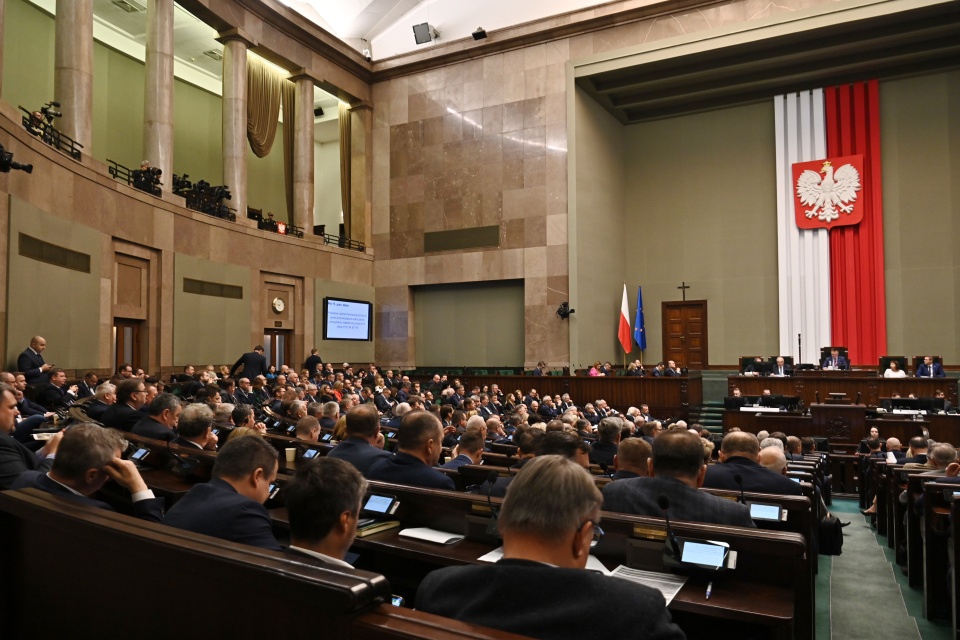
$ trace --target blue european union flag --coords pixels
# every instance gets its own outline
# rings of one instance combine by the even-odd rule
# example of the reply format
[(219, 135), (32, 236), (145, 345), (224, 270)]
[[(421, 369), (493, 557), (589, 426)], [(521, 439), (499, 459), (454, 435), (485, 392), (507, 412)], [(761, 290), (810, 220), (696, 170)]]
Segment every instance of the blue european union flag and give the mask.
[(646, 349), (646, 339), (644, 322), (644, 318), (642, 298), (642, 288), (638, 285), (637, 308), (634, 325), (634, 340), (640, 349), (642, 351)]

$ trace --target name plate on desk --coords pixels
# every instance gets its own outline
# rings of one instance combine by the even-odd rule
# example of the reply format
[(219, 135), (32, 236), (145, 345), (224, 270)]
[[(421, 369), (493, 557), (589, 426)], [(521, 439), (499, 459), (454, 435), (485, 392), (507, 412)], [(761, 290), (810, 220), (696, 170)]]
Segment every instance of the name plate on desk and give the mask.
[[(904, 415), (920, 415), (922, 411), (915, 409), (893, 409), (892, 412), (893, 414)], [(924, 414), (927, 412), (923, 412)]]
[(740, 408), (740, 412), (765, 413), (777, 413), (781, 412), (781, 409), (777, 407), (746, 406), (745, 406)]

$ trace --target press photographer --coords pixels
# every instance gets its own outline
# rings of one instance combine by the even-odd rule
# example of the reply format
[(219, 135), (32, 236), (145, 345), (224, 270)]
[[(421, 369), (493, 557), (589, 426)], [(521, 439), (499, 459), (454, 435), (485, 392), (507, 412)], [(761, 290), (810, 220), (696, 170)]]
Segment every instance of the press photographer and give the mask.
[(151, 167), (149, 160), (144, 160), (141, 164), (139, 170), (132, 171), (133, 179), (133, 187), (160, 197), (161, 191), (159, 185), (163, 185), (159, 178), (162, 174), (162, 169)]

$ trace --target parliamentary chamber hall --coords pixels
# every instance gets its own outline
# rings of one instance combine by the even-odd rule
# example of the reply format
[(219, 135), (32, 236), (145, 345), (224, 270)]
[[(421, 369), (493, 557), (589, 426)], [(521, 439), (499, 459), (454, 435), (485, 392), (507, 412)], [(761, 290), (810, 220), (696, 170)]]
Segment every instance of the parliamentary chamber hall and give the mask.
[[(676, 361), (683, 407), (731, 395), (745, 355), (819, 365), (836, 345), (855, 368), (876, 374), (884, 357), (903, 356), (912, 377), (915, 358), (933, 354), (946, 370), (946, 400), (957, 406), (960, 328), (960, 2), (940, 0), (0, 0), (0, 370), (11, 371), (35, 335), (46, 339), (45, 360), (76, 380), (92, 370), (104, 381), (124, 363), (166, 380), (189, 365), (222, 367), (262, 344), (269, 363), (297, 369), (313, 348), (325, 362), (433, 375), (434, 370), (512, 375), (525, 394), (534, 368), (556, 389), (599, 362), (622, 368)], [(326, 619), (308, 608), (321, 601), (314, 576), (291, 577), (277, 556), (257, 555), (259, 585), (276, 593), (243, 592), (244, 574), (217, 564), (217, 588), (204, 585), (203, 550), (190, 547), (195, 563), (173, 573), (121, 542), (125, 524), (100, 515), (114, 525), (91, 529), (118, 541), (112, 563), (144, 566), (143, 574), (116, 584), (96, 574), (83, 586), (50, 583), (49, 589), (99, 611), (151, 581), (166, 580), (175, 616), (195, 622), (187, 596), (204, 597), (213, 612), (249, 597), (251, 636), (292, 615), (323, 636)], [(789, 620), (795, 631), (774, 637), (817, 638), (830, 616), (813, 619), (816, 564), (798, 533), (779, 542), (761, 531), (745, 548), (787, 550), (799, 586), (787, 586), (790, 611), (766, 613)], [(419, 618), (366, 613), (367, 633), (345, 633), (331, 617), (330, 637), (489, 637)], [(385, 597), (382, 575), (365, 582), (344, 581), (331, 607), (347, 610)], [(156, 637), (156, 601), (147, 598), (129, 635)], [(677, 619), (735, 600), (718, 582), (716, 599), (671, 607)], [(678, 416), (655, 398), (606, 398), (619, 411), (648, 401), (654, 414)], [(484, 517), (487, 502), (447, 497), (471, 516)], [(344, 302), (370, 313), (336, 324), (336, 307)], [(610, 519), (608, 539), (627, 540), (625, 520)], [(221, 557), (249, 563), (250, 551), (226, 549)], [(37, 542), (21, 562), (31, 566), (47, 548)], [(96, 540), (69, 539), (80, 557)], [(742, 553), (744, 571), (759, 571), (756, 558)], [(301, 577), (310, 589), (282, 591)], [(409, 509), (419, 493), (404, 493)]]

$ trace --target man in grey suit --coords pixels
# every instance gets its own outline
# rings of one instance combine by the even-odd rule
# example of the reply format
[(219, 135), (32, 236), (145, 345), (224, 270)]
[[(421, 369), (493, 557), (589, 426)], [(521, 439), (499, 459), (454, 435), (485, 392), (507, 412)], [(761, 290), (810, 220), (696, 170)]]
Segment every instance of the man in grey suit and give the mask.
[(698, 490), (703, 483), (707, 467), (703, 462), (703, 447), (699, 437), (686, 430), (666, 431), (654, 440), (651, 458), (648, 462), (651, 477), (642, 477), (619, 480), (605, 486), (603, 490), (604, 510), (648, 516), (663, 517), (663, 512), (658, 503), (658, 497), (662, 495), (669, 499), (671, 519), (746, 527), (755, 527), (748, 507)]

